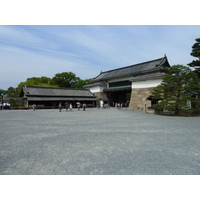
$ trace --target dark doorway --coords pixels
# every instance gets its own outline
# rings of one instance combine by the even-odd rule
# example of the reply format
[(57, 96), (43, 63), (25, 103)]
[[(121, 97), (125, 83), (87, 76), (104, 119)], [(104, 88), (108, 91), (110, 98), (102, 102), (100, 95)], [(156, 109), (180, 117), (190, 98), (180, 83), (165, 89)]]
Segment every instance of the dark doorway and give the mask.
[(116, 103), (121, 104), (122, 104), (123, 108), (124, 107), (130, 106), (129, 105), (131, 94), (131, 90), (123, 90), (119, 91), (111, 91), (107, 92), (107, 94), (109, 101), (110, 106), (116, 107), (115, 106)]

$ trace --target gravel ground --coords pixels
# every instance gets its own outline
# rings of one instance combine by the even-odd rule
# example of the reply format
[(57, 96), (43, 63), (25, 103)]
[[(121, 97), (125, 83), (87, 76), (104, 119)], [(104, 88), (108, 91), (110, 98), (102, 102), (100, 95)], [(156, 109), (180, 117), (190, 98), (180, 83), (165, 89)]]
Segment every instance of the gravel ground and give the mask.
[(123, 175), (200, 175), (200, 117), (174, 117), (146, 114), (140, 111), (120, 110), (113, 108), (106, 110), (91, 108), (83, 112), (78, 110), (57, 112), (59, 110), (20, 110), (0, 111), (0, 175), (7, 175), (15, 174), (19, 175)]

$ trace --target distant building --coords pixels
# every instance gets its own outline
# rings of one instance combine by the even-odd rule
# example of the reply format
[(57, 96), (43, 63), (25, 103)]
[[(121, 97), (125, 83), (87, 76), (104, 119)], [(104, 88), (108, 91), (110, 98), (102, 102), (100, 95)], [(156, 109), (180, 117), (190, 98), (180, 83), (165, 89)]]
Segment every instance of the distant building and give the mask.
[(84, 103), (85, 103), (89, 106), (95, 106), (96, 104), (97, 98), (87, 89), (81, 89), (65, 88), (47, 87), (29, 86), (23, 85), (20, 95), (20, 97), (23, 97), (24, 101), (24, 106), (28, 107), (34, 104), (37, 106), (45, 107), (46, 106), (58, 106), (60, 102), (63, 106), (65, 102), (72, 103), (72, 104), (75, 108), (77, 102)]
[(162, 82), (162, 78), (168, 70), (170, 66), (166, 57), (167, 56), (154, 60), (133, 65), (129, 66), (108, 71), (102, 72), (96, 77), (90, 80), (94, 83), (83, 87), (88, 89), (98, 98), (102, 100), (108, 101), (111, 106), (113, 106), (117, 103), (124, 106), (127, 106), (132, 109), (145, 109), (152, 106), (154, 100), (148, 100), (152, 93), (152, 89), (158, 85)]

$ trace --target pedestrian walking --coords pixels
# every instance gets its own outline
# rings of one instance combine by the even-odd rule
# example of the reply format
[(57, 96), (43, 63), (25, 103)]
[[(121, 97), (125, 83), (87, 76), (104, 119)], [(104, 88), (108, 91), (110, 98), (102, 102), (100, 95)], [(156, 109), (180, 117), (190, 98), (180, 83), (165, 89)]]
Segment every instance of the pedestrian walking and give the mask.
[(60, 102), (59, 104), (59, 112), (61, 112), (62, 108), (62, 104)]
[(84, 102), (83, 107), (83, 111), (87, 110), (86, 109), (86, 104)]
[(100, 106), (102, 109), (104, 104), (103, 100), (100, 100)]
[(34, 104), (32, 105), (33, 111), (35, 111), (36, 105)]
[(7, 110), (7, 103), (5, 101), (3, 104), (3, 110)]
[(73, 109), (71, 102), (69, 106), (71, 112), (72, 111), (72, 107)]
[(10, 110), (10, 105), (11, 107), (10, 103), (7, 103), (7, 110)]
[(69, 103), (67, 102), (65, 103), (66, 109), (67, 112), (69, 108)]
[(78, 112), (80, 109), (80, 102), (75, 103), (77, 104)]

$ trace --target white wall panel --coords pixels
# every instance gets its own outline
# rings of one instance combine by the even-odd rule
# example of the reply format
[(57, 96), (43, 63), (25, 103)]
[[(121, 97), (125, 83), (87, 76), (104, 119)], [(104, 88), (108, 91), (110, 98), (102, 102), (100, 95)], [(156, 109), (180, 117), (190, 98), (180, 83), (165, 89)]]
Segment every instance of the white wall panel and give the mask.
[(132, 82), (132, 88), (148, 88), (155, 87), (161, 83), (162, 81), (162, 79), (158, 79), (154, 80), (149, 80), (136, 82)]
[(105, 87), (101, 86), (95, 86), (97, 87), (93, 87), (89, 88), (92, 93), (103, 92), (103, 91)]

